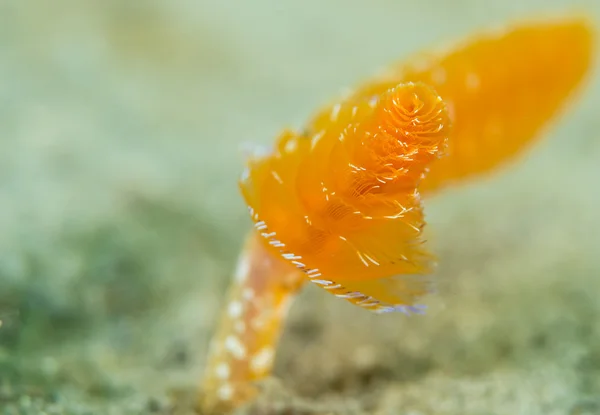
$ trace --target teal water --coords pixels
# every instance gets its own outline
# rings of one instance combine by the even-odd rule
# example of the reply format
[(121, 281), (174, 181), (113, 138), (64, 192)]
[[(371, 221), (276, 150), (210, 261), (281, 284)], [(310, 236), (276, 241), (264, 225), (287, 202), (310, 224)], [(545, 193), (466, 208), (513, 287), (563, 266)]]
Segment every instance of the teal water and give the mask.
[[(249, 220), (235, 184), (243, 163), (242, 143), (269, 144), (283, 126), (298, 127), (314, 109), (386, 64), (423, 47), (456, 39), (485, 27), (531, 16), (584, 10), (600, 24), (600, 4), (597, 0), (457, 1), (258, 1), (246, 2), (205, 0), (160, 2), (5, 1), (0, 3), (0, 376), (0, 414), (90, 414), (191, 413), (188, 404), (202, 372), (207, 345)], [(299, 413), (359, 413), (421, 415), (554, 414), (600, 415), (600, 216), (597, 211), (600, 200), (600, 88), (597, 75), (571, 111), (524, 160), (493, 177), (435, 198), (427, 205), (432, 243), (440, 259), (439, 288), (426, 317), (374, 316), (309, 287), (294, 305), (277, 359), (276, 375), (282, 382), (265, 399), (285, 405), (290, 394)]]

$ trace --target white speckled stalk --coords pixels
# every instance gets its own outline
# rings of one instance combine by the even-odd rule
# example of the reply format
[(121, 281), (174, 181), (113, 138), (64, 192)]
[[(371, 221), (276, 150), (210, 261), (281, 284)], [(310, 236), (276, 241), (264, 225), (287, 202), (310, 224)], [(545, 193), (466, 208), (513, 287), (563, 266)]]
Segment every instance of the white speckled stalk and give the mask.
[(257, 392), (253, 383), (271, 374), (275, 353), (289, 305), (306, 279), (301, 272), (268, 250), (264, 244), (264, 240), (254, 230), (249, 236), (239, 259), (235, 277), (230, 288), (229, 294), (218, 329), (212, 340), (201, 389), (200, 408), (203, 414), (220, 414), (228, 412), (251, 400)]

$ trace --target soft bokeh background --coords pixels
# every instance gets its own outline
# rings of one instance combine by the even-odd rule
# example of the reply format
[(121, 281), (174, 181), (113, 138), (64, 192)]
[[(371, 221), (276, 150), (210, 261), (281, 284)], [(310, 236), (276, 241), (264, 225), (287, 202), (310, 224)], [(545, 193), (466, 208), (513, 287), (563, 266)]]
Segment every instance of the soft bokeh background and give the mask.
[[(187, 404), (202, 371), (206, 349), (249, 220), (235, 184), (244, 162), (239, 147), (246, 142), (269, 144), (283, 126), (298, 127), (316, 107), (381, 67), (424, 46), (455, 39), (492, 24), (532, 16), (584, 10), (600, 23), (600, 4), (597, 0), (413, 1), (403, 0), (105, 1), (2, 1), (0, 8), (0, 356), (0, 414), (109, 414), (190, 413)], [(302, 294), (292, 310), (277, 360), (276, 374), (283, 384), (268, 388), (268, 402), (288, 402), (301, 413), (360, 413), (428, 415), (540, 414), (600, 415), (600, 149), (600, 89), (596, 77), (572, 110), (528, 157), (493, 177), (436, 197), (427, 204), (433, 244), (440, 257), (440, 292), (432, 301), (432, 311), (424, 317), (374, 316), (310, 287)]]

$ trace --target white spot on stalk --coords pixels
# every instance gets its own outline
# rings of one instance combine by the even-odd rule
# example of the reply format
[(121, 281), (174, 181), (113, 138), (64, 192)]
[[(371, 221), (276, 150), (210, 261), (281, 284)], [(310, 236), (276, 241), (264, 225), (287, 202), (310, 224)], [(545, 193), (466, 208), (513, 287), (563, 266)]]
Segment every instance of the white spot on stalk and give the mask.
[(218, 389), (217, 394), (219, 399), (223, 401), (227, 401), (231, 399), (233, 395), (233, 389), (230, 384), (225, 384)]
[(250, 363), (251, 370), (255, 373), (263, 373), (269, 369), (273, 361), (274, 354), (273, 349), (269, 347), (265, 347), (255, 354)]
[(236, 270), (235, 277), (236, 281), (240, 282), (244, 281), (247, 277), (249, 273), (250, 267), (249, 262), (247, 259), (243, 258), (238, 262), (238, 265)]
[(218, 378), (223, 380), (228, 378), (230, 374), (230, 370), (229, 366), (225, 363), (221, 363), (217, 367), (216, 366), (215, 373)]
[(242, 304), (238, 301), (232, 301), (229, 305), (228, 310), (229, 316), (234, 319), (239, 317), (242, 313), (243, 309)]
[(235, 358), (240, 359), (244, 359), (246, 356), (246, 349), (237, 337), (231, 335), (226, 338), (225, 343), (225, 347)]

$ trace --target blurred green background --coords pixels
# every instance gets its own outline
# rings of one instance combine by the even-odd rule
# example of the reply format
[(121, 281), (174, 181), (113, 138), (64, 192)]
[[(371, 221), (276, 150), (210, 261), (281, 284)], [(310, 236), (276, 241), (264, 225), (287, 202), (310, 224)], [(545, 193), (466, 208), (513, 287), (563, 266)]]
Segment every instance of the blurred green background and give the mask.
[[(497, 1), (467, 0), (182, 1), (22, 1), (0, 0), (0, 378), (0, 414), (125, 414), (190, 412), (187, 402), (199, 381), (207, 345), (249, 220), (235, 183), (243, 165), (242, 143), (269, 144), (284, 126), (298, 127), (320, 105), (383, 66), (421, 48), (457, 39), (495, 23), (582, 10), (600, 23), (600, 1), (516, 0)], [(276, 373), (284, 388), (271, 394), (268, 402), (287, 402), (289, 393), (300, 400), (299, 413), (474, 414), (600, 414), (600, 214), (600, 90), (596, 75), (578, 102), (526, 159), (493, 177), (436, 197), (427, 204), (433, 246), (440, 259), (440, 293), (431, 299), (432, 309), (425, 317), (374, 316), (311, 287), (304, 291), (292, 310), (277, 361)]]

